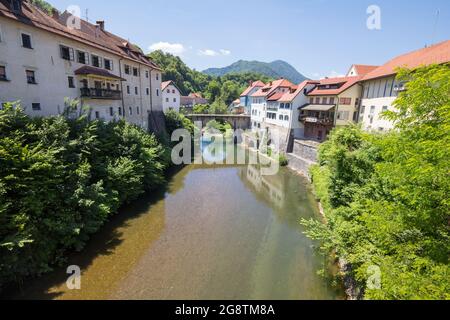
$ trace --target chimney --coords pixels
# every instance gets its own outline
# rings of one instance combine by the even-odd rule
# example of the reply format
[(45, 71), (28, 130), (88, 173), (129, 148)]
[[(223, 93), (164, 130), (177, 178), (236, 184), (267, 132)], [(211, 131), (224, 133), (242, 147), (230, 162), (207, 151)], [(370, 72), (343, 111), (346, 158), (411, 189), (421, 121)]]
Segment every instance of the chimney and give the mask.
[(60, 17), (59, 11), (55, 8), (52, 8), (52, 15), (53, 19), (56, 19), (54, 20), (59, 21)]
[(105, 21), (101, 20), (103, 21), (97, 21), (96, 23), (99, 28), (103, 31), (105, 30)]

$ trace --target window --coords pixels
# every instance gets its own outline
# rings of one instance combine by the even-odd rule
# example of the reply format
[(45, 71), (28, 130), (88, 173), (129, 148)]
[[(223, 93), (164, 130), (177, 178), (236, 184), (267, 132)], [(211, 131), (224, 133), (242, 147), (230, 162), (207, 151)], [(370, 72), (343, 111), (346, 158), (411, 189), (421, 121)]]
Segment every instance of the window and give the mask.
[(290, 103), (286, 103), (285, 105), (285, 109), (289, 109), (290, 111), (291, 107), (291, 104)]
[(77, 59), (78, 63), (85, 64), (89, 64), (89, 55), (85, 52), (77, 50)]
[(70, 61), (74, 61), (74, 52), (73, 48), (68, 47), (63, 45), (60, 45), (60, 49), (61, 57), (62, 59)]
[(22, 45), (25, 49), (26, 48), (32, 49), (32, 45), (31, 36), (28, 34), (23, 33), (21, 35), (22, 41)]
[(389, 111), (388, 110), (388, 106), (383, 106), (382, 111), (383, 112)]
[(145, 71), (145, 74), (146, 78), (149, 78), (149, 71)]
[(279, 115), (279, 120), (283, 121), (283, 115)]
[(335, 98), (334, 97), (330, 97), (329, 102), (330, 106), (331, 105), (335, 104)]
[(130, 70), (130, 66), (128, 65), (124, 65), (124, 70), (125, 74), (130, 75), (131, 74)]
[(21, 10), (21, 2), (17, 0), (13, 0), (13, 10), (17, 12)]
[(93, 55), (91, 55), (92, 60), (92, 64), (94, 67), (101, 68), (102, 66), (102, 60), (99, 56)]
[(6, 73), (6, 69), (5, 66), (0, 66), (0, 81), (7, 81)]
[(159, 89), (156, 89), (156, 95), (159, 96)]
[(170, 89), (169, 90), (168, 88), (167, 93), (170, 94)]
[(99, 111), (95, 111), (95, 118), (98, 119), (100, 118), (100, 114)]
[(40, 103), (32, 103), (32, 110), (35, 111), (40, 111), (41, 109), (41, 107)]
[(375, 106), (371, 106), (370, 114), (373, 115), (375, 112), (376, 107)]
[(129, 114), (131, 117), (132, 113), (132, 107), (129, 107)]
[(284, 118), (285, 121), (289, 121), (289, 117), (287, 114)]
[(342, 105), (351, 105), (352, 99), (350, 98), (340, 98), (339, 103)]
[(322, 100), (322, 104), (326, 104), (324, 105), (328, 104), (328, 98), (327, 97), (323, 97)]
[(113, 117), (114, 115), (114, 111), (113, 107), (111, 107), (109, 108), (110, 114), (110, 116)]
[(176, 97), (175, 99), (174, 97), (173, 102), (175, 102), (176, 104), (177, 100)]
[(109, 70), (113, 70), (113, 61), (109, 59), (106, 59), (105, 57), (104, 61), (104, 65), (105, 69)]
[(360, 111), (361, 115), (364, 115), (366, 107), (364, 106), (361, 107), (361, 113)]
[(35, 71), (30, 70), (26, 70), (27, 83), (30, 84), (36, 84), (36, 82)]
[(159, 80), (159, 73), (156, 73), (156, 80)]
[(146, 88), (146, 92), (147, 96), (150, 95), (150, 89), (148, 88)]
[(122, 116), (122, 108), (120, 107), (119, 106), (118, 111), (119, 116)]
[(172, 93), (175, 94), (175, 90), (173, 88)]
[(138, 107), (140, 106), (136, 107), (137, 115), (141, 114), (140, 113), (140, 107)]
[(166, 98), (166, 102), (168, 103), (169, 102), (169, 98)]
[(135, 77), (139, 76), (138, 68), (133, 68), (133, 76), (137, 76)]
[(316, 97), (315, 102), (316, 104), (320, 104), (320, 97)]
[(135, 94), (138, 95), (138, 87), (135, 87)]
[(75, 88), (74, 77), (70, 76), (68, 78), (68, 84), (69, 88)]
[(127, 87), (127, 94), (130, 94), (131, 93), (129, 84)]

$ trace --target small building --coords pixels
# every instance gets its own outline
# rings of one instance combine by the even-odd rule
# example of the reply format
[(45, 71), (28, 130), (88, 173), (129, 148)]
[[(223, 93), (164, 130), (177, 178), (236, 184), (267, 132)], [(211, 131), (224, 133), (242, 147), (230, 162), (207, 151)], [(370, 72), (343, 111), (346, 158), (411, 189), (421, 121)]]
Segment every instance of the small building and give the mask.
[(249, 87), (241, 94), (240, 99), (240, 104), (244, 109), (244, 113), (247, 114), (251, 114), (252, 97), (251, 97), (254, 93), (266, 85), (261, 81), (255, 81), (249, 83)]
[(181, 96), (181, 107), (182, 107), (188, 112), (192, 112), (194, 106), (199, 104), (201, 105), (208, 104), (208, 100), (202, 97), (201, 94), (197, 93), (192, 93), (187, 96)]
[(231, 103), (229, 108), (231, 113), (234, 114), (244, 114), (245, 112), (245, 107), (241, 105), (241, 101), (240, 99), (236, 99)]
[(166, 112), (169, 110), (174, 110), (178, 112), (180, 111), (181, 101), (181, 95), (180, 91), (173, 81), (166, 81), (161, 83), (161, 89), (162, 99), (163, 111)]

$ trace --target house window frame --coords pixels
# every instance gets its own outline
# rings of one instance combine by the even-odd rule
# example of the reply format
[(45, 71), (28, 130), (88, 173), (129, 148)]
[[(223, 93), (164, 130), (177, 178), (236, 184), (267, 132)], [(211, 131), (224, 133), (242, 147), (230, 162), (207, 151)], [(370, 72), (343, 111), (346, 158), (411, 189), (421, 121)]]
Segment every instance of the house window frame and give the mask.
[[(32, 50), (34, 49), (33, 44), (34, 43), (32, 34), (24, 31), (20, 31), (20, 42), (22, 47), (28, 49)], [(29, 37), (30, 41), (30, 47), (25, 46), (24, 43), (23, 35), (25, 35)]]
[(68, 76), (68, 87), (72, 89), (76, 88), (75, 83), (75, 77), (73, 76)]
[(4, 72), (4, 77), (0, 77), (0, 81), (9, 81), (7, 77), (7, 69), (6, 65), (1, 64), (0, 67), (1, 68), (3, 68)]
[(31, 105), (32, 107), (32, 111), (39, 111), (43, 110), (41, 108), (41, 104), (37, 102), (36, 103), (32, 103)]
[[(25, 69), (26, 79), (27, 79), (27, 83), (30, 84), (36, 85), (37, 84), (36, 75), (36, 71), (31, 69)], [(32, 77), (28, 75), (29, 71), (31, 73), (32, 71), (33, 75)], [(31, 81), (29, 80), (32, 79)]]
[(127, 75), (131, 75), (131, 66), (127, 64), (124, 64), (124, 73)]
[[(73, 48), (69, 46), (62, 44), (59, 45), (60, 51), (60, 55), (61, 59), (68, 61), (75, 61), (75, 52)], [(66, 58), (63, 54), (63, 51), (64, 49), (68, 49), (68, 55)]]
[[(106, 70), (113, 71), (114, 67), (114, 64), (112, 59), (107, 58), (103, 58), (103, 63), (104, 61), (103, 65)], [(108, 61), (110, 63), (109, 68), (107, 68), (107, 64), (106, 62)]]
[(139, 69), (137, 67), (133, 67), (132, 70), (132, 75), (136, 77), (139, 77)]
[[(76, 62), (82, 64), (86, 65), (90, 65), (90, 57), (89, 53), (85, 51), (80, 49), (76, 49)], [(84, 61), (80, 61), (80, 54), (83, 54), (84, 56)]]
[[(93, 67), (99, 68), (103, 68), (103, 64), (102, 62), (103, 58), (100, 56), (95, 54), (91, 54), (91, 63)], [(97, 57), (98, 59), (98, 66), (94, 65), (94, 57)]]

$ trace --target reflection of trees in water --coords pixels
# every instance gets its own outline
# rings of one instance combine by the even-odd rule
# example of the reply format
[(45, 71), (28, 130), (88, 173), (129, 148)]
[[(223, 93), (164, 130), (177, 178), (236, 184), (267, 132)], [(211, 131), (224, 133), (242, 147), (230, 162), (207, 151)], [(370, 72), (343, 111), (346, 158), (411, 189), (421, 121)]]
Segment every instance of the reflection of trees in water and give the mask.
[(244, 184), (252, 191), (258, 200), (271, 207), (278, 217), (291, 225), (302, 229), (299, 223), (299, 218), (305, 218), (312, 217), (318, 214), (318, 210), (306, 179), (300, 176), (296, 175), (290, 170), (282, 168), (277, 175), (273, 175), (263, 176), (259, 166), (255, 165), (249, 165), (239, 169), (239, 175)]

